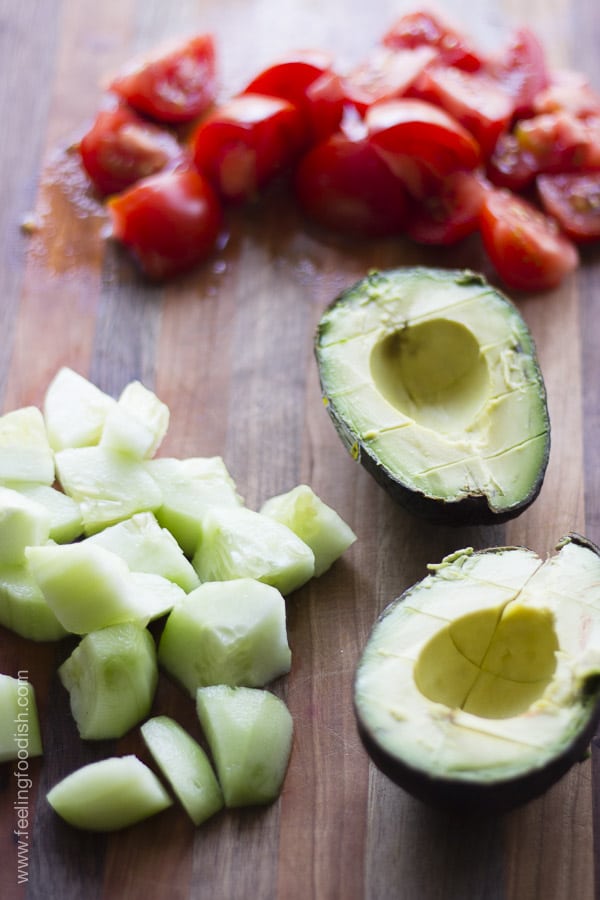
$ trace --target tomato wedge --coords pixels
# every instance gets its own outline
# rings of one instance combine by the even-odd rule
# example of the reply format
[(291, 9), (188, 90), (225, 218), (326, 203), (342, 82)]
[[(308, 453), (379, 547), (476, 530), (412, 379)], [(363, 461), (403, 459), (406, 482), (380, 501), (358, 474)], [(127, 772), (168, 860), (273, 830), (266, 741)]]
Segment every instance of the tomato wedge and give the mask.
[(383, 36), (383, 44), (394, 49), (405, 48), (413, 48), (425, 45), (435, 48), (441, 61), (448, 65), (456, 66), (468, 71), (475, 71), (482, 66), (482, 58), (466, 37), (444, 20), (441, 15), (426, 11), (417, 11), (401, 16)]
[(452, 245), (477, 230), (485, 192), (487, 187), (483, 178), (475, 173), (459, 171), (447, 176), (441, 183), (438, 190), (432, 194), (417, 201), (413, 201), (405, 228), (406, 235), (416, 242), (429, 245)]
[(480, 228), (484, 246), (499, 275), (508, 287), (528, 291), (545, 290), (557, 286), (563, 278), (577, 267), (579, 259), (577, 250), (570, 240), (561, 234), (554, 220), (545, 215), (525, 200), (503, 189), (495, 189), (486, 192), (481, 209)]
[(414, 49), (404, 49), (394, 50), (384, 47), (379, 48), (365, 61), (344, 77), (342, 81), (346, 102), (353, 105), (363, 116), (369, 107), (376, 102), (400, 97), (406, 93), (426, 67), (436, 56), (435, 50), (427, 46), (421, 46)]
[(116, 193), (128, 187), (141, 178), (185, 164), (187, 157), (177, 140), (170, 132), (141, 118), (133, 111), (121, 105), (113, 109), (100, 110), (92, 126), (80, 141), (79, 150), (83, 167), (99, 193), (105, 195)]
[(314, 147), (301, 161), (295, 175), (295, 194), (301, 208), (307, 216), (325, 227), (345, 233), (378, 236), (400, 233), (405, 225), (407, 213), (407, 194), (403, 183), (395, 176), (366, 139), (353, 140), (341, 132)]
[(152, 279), (160, 280), (185, 271), (204, 259), (212, 252), (218, 237), (222, 221), (221, 207), (209, 183), (197, 172), (189, 170), (181, 172), (160, 173), (140, 181), (132, 187), (109, 200), (108, 205), (114, 237), (130, 249), (144, 272)]
[(192, 147), (195, 164), (200, 172), (204, 173), (220, 196), (228, 201), (237, 203), (254, 198), (271, 179), (294, 161), (305, 139), (302, 117), (297, 107), (281, 99), (264, 95), (246, 93), (233, 98), (203, 120), (192, 137)]
[(584, 74), (570, 70), (558, 70), (550, 73), (548, 86), (536, 95), (532, 109), (536, 113), (549, 113), (565, 110), (579, 117), (585, 117), (591, 115), (600, 115), (600, 95), (592, 88), (588, 79)]
[(214, 100), (216, 88), (216, 64), (214, 43), (211, 34), (201, 34), (183, 42), (173, 43), (140, 60), (134, 62), (131, 67), (113, 79), (109, 88), (136, 110), (158, 121), (175, 124), (190, 122), (206, 111)]
[(536, 183), (542, 205), (547, 213), (555, 218), (564, 232), (573, 240), (579, 243), (589, 242), (600, 238), (600, 172), (589, 172), (538, 176)]
[(548, 84), (548, 74), (544, 49), (536, 35), (528, 27), (521, 27), (514, 31), (507, 45), (501, 53), (488, 61), (486, 67), (491, 76), (502, 86), (511, 97), (513, 102), (513, 115), (517, 118), (529, 116), (533, 113), (536, 97)]

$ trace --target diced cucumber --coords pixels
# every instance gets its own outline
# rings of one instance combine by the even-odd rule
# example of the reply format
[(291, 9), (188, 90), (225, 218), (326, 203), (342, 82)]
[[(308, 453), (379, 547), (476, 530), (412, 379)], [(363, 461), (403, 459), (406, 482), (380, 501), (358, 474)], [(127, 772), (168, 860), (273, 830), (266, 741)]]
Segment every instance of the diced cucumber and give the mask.
[(14, 481), (30, 482), (51, 485), (55, 480), (54, 456), (47, 437), (44, 421), (41, 411), (37, 407), (27, 406), (0, 416), (0, 483), (5, 484)]
[(271, 498), (264, 503), (260, 512), (280, 522), (288, 527), (312, 549), (315, 557), (315, 576), (319, 576), (329, 569), (333, 563), (356, 539), (356, 535), (334, 509), (324, 503), (307, 484), (297, 486), (288, 492)]
[(61, 491), (51, 486), (40, 484), (30, 484), (22, 482), (11, 482), (6, 485), (46, 508), (49, 515), (50, 526), (49, 537), (58, 543), (68, 543), (78, 538), (83, 533), (83, 523), (80, 509), (78, 503)]
[(198, 686), (217, 684), (261, 686), (290, 670), (291, 655), (287, 639), (284, 601), (282, 595), (273, 587), (251, 579), (240, 579), (231, 581), (203, 583), (183, 599), (170, 613), (159, 643), (159, 663), (195, 697)]
[(14, 490), (0, 486), (0, 566), (7, 565), (16, 565), (25, 561), (25, 547), (47, 542), (49, 537), (50, 523), (50, 517), (45, 507)]
[(145, 743), (164, 776), (170, 784), (177, 797), (195, 825), (199, 825), (220, 810), (224, 804), (222, 791), (210, 762), (204, 750), (176, 721), (166, 716), (157, 716), (144, 723), (140, 728)]
[(190, 562), (186, 559), (180, 546), (170, 532), (159, 525), (153, 513), (143, 511), (88, 538), (85, 542), (93, 542), (110, 550), (123, 558), (132, 572), (146, 572), (159, 574), (179, 585), (186, 593), (199, 585), (199, 578)]
[(157, 396), (138, 381), (133, 381), (126, 386), (115, 405), (111, 407), (105, 420), (101, 438), (100, 445), (119, 451), (138, 459), (148, 458), (153, 456), (166, 434), (169, 422), (169, 409)]
[(56, 374), (48, 386), (45, 396), (43, 409), (46, 428), (50, 444), (55, 451), (67, 448), (90, 446), (98, 444), (108, 411), (116, 406), (116, 400), (102, 391), (98, 387), (81, 375), (68, 367), (62, 367)]
[(61, 640), (68, 633), (59, 621), (47, 602), (39, 586), (29, 571), (28, 566), (25, 562), (18, 566), (0, 566), (0, 624), (27, 639), (40, 642)]
[(197, 712), (213, 756), (226, 805), (230, 807), (270, 803), (279, 796), (287, 768), (292, 745), (293, 727), (292, 718), (284, 702), (268, 691), (241, 687), (235, 688), (220, 685), (198, 689), (197, 694)]
[(127, 591), (130, 597), (130, 601), (136, 612), (136, 618), (141, 624), (146, 624), (167, 614), (186, 596), (185, 592), (179, 585), (158, 574), (142, 572), (129, 572)]
[(216, 581), (247, 577), (262, 581), (275, 587), (284, 595), (298, 589), (313, 576), (315, 561), (313, 551), (286, 526), (268, 517), (244, 507), (221, 507), (208, 510), (204, 518), (202, 537), (192, 561), (201, 581)]
[(42, 755), (42, 745), (34, 686), (26, 679), (12, 677), (5, 674), (0, 674), (0, 763), (12, 760)]
[(47, 799), (57, 814), (74, 827), (85, 830), (103, 832), (118, 830), (130, 826), (171, 806), (173, 802), (157, 777), (143, 762), (133, 755), (121, 757), (111, 757), (81, 767), (56, 784), (47, 794)]
[(138, 512), (157, 509), (162, 499), (160, 488), (144, 468), (142, 463), (116, 451), (103, 447), (85, 447), (62, 450), (56, 454), (57, 473), (63, 490), (80, 505), (85, 533), (92, 534), (107, 526), (130, 517)]
[(217, 506), (240, 506), (244, 503), (236, 490), (236, 486), (221, 457), (177, 459), (167, 457), (149, 460), (145, 463), (146, 471), (154, 478), (162, 492), (162, 504), (156, 511), (156, 516), (160, 524), (171, 532), (188, 557), (193, 556), (202, 534), (202, 522), (207, 509)]
[(154, 640), (147, 629), (135, 623), (124, 623), (88, 633), (59, 668), (59, 676), (70, 697), (70, 707), (81, 738), (91, 740), (102, 740), (121, 737), (149, 714), (157, 686), (158, 672)]

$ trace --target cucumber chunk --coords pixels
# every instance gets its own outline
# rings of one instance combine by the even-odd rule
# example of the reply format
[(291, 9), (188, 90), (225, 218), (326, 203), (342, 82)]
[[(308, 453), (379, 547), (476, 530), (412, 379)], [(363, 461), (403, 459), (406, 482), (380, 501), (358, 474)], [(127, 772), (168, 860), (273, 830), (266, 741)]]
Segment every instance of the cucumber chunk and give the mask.
[(14, 678), (5, 674), (0, 674), (0, 763), (12, 760), (42, 755), (42, 745), (34, 686), (27, 680), (20, 678)]
[(15, 490), (44, 507), (47, 511), (49, 516), (49, 538), (59, 543), (68, 543), (80, 537), (83, 531), (83, 523), (80, 509), (78, 503), (61, 491), (49, 485), (37, 484), (31, 484), (20, 482), (9, 482), (6, 486)]
[(201, 581), (217, 581), (246, 577), (259, 580), (275, 587), (284, 595), (296, 590), (309, 580), (314, 574), (315, 559), (312, 550), (286, 526), (266, 516), (244, 507), (234, 508), (222, 507), (208, 510), (204, 518), (202, 537), (192, 561)]
[(0, 624), (24, 638), (38, 642), (45, 642), (60, 640), (68, 634), (47, 602), (39, 586), (31, 574), (27, 564), (0, 567)]
[(155, 645), (149, 630), (135, 623), (127, 623), (108, 627), (86, 635), (58, 670), (60, 679), (70, 696), (70, 707), (81, 738), (89, 740), (102, 740), (121, 737), (149, 714), (158, 682), (158, 671)]
[(50, 517), (45, 507), (14, 490), (0, 486), (0, 566), (23, 563), (25, 556), (25, 547), (48, 542), (50, 526)]
[(287, 639), (284, 601), (282, 596), (275, 588), (251, 579), (240, 579), (232, 581), (206, 582), (190, 593), (173, 609), (168, 618), (159, 643), (159, 663), (195, 697), (198, 686), (216, 684), (262, 686), (290, 670), (291, 654)]
[(315, 557), (315, 568), (314, 575), (318, 577), (329, 569), (334, 562), (356, 541), (356, 535), (334, 509), (324, 503), (307, 484), (301, 484), (286, 493), (267, 499), (259, 512), (280, 522), (289, 528), (312, 549)]
[(219, 685), (199, 689), (197, 693), (197, 712), (214, 760), (227, 807), (232, 807), (270, 803), (279, 796), (287, 768), (292, 745), (293, 727), (292, 718), (285, 704), (276, 696), (268, 691), (242, 687), (235, 688)]
[(170, 784), (177, 797), (195, 825), (199, 825), (220, 810), (224, 804), (222, 791), (210, 762), (203, 748), (175, 721), (167, 716), (157, 716), (144, 723), (140, 730), (145, 743), (162, 773)]
[(98, 444), (108, 411), (116, 406), (116, 399), (101, 391), (98, 387), (81, 375), (68, 367), (62, 367), (56, 374), (50, 383), (45, 394), (43, 409), (45, 424), (50, 445), (56, 451), (68, 448), (90, 446)]
[(105, 420), (100, 441), (101, 446), (122, 452), (139, 460), (153, 456), (166, 434), (169, 422), (169, 409), (157, 396), (138, 381), (133, 381), (124, 388), (117, 402), (109, 411)]
[(171, 533), (159, 525), (153, 513), (149, 512), (141, 512), (90, 537), (85, 541), (105, 547), (123, 558), (133, 572), (157, 573), (179, 585), (186, 593), (199, 585), (199, 578), (192, 565), (185, 557), (181, 548)]
[(54, 456), (47, 437), (43, 416), (38, 408), (30, 406), (18, 409), (0, 416), (0, 483), (5, 484), (14, 481), (52, 485), (55, 479)]
[(143, 762), (133, 755), (121, 757), (112, 757), (81, 767), (56, 784), (47, 794), (47, 799), (57, 814), (74, 827), (85, 830), (103, 832), (118, 830), (130, 826), (171, 806), (173, 802), (157, 777)]

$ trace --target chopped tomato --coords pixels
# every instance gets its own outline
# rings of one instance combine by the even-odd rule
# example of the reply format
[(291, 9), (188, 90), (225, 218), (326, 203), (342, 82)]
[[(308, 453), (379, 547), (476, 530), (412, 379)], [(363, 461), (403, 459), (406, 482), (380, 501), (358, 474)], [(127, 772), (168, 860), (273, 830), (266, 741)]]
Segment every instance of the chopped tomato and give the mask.
[(561, 234), (555, 221), (542, 213), (527, 201), (505, 190), (497, 189), (485, 192), (480, 219), (480, 229), (485, 248), (499, 275), (508, 287), (520, 290), (545, 290), (557, 286), (567, 274), (574, 270), (578, 264), (577, 250), (570, 240)]
[(434, 245), (449, 245), (455, 243), (478, 229), (480, 213), (486, 188), (485, 181), (477, 174), (469, 172), (459, 171), (447, 176), (441, 183), (436, 192), (412, 204), (405, 230), (407, 235), (416, 242)]
[(197, 172), (189, 170), (181, 172), (160, 173), (143, 180), (124, 192), (110, 199), (108, 205), (114, 236), (131, 250), (144, 272), (152, 279), (163, 279), (184, 271), (206, 258), (213, 250), (221, 227), (222, 217), (220, 205), (210, 184)]
[(300, 206), (306, 215), (325, 227), (347, 233), (381, 236), (400, 232), (404, 227), (407, 211), (407, 194), (403, 183), (395, 176), (366, 139), (353, 140), (342, 133), (337, 133), (308, 152), (298, 166), (295, 179), (295, 193)]
[(92, 126), (80, 141), (79, 150), (83, 166), (98, 192), (104, 195), (116, 193), (128, 187), (139, 179), (185, 163), (187, 157), (175, 137), (168, 131), (143, 119), (131, 110), (122, 105), (115, 108), (103, 110), (99, 112)]
[(566, 70), (559, 70), (551, 73), (548, 86), (536, 95), (533, 106), (535, 113), (550, 113), (565, 110), (579, 117), (585, 117), (589, 115), (600, 115), (600, 95), (594, 91), (585, 75), (576, 71)]
[(589, 172), (538, 176), (536, 184), (542, 205), (548, 214), (554, 217), (562, 229), (570, 238), (579, 243), (600, 239), (600, 172)]
[(512, 132), (500, 136), (492, 154), (487, 163), (487, 174), (490, 180), (494, 185), (517, 191), (521, 191), (532, 184), (539, 170), (539, 163), (534, 154), (522, 148), (516, 136)]
[(536, 97), (548, 84), (548, 75), (544, 49), (537, 37), (529, 28), (523, 27), (515, 30), (508, 44), (499, 55), (490, 59), (486, 66), (488, 71), (504, 88), (513, 99), (513, 113), (515, 117), (524, 117), (532, 114)]
[(473, 136), (451, 116), (443, 110), (427, 102), (413, 99), (399, 99), (376, 104), (368, 110), (365, 120), (370, 140), (392, 168), (402, 177), (409, 167), (413, 168), (415, 175), (410, 184), (411, 192), (418, 194), (427, 189), (427, 180), (438, 179), (460, 169), (472, 170), (479, 164), (481, 156), (479, 146)]
[(435, 48), (441, 61), (445, 64), (459, 67), (468, 71), (474, 71), (480, 68), (482, 63), (480, 55), (465, 36), (442, 19), (440, 15), (425, 11), (404, 14), (396, 21), (383, 37), (383, 44), (394, 49), (419, 47), (425, 45)]
[(600, 168), (600, 116), (582, 119), (567, 110), (560, 110), (554, 113), (541, 114), (518, 122), (514, 130), (520, 149), (532, 155), (537, 162), (539, 172), (561, 173), (592, 168)]
[(393, 50), (381, 46), (365, 61), (343, 78), (343, 88), (346, 101), (351, 104), (363, 115), (369, 106), (378, 101), (391, 99), (404, 95), (429, 63), (436, 57), (436, 52), (432, 47), (422, 46), (415, 49), (405, 49)]
[(506, 131), (512, 118), (513, 104), (507, 92), (484, 72), (470, 73), (453, 67), (437, 65), (427, 67), (421, 75), (415, 86), (415, 91), (418, 96), (443, 108), (449, 113), (475, 137), (486, 157), (491, 154), (500, 135)]
[(302, 119), (297, 107), (281, 99), (263, 95), (246, 93), (233, 98), (213, 112), (199, 125), (192, 138), (194, 161), (199, 171), (204, 173), (221, 197), (231, 202), (239, 202), (253, 198), (276, 175), (288, 167), (296, 158), (305, 138)]
[(308, 86), (306, 93), (307, 104), (305, 108), (308, 131), (311, 141), (315, 143), (328, 137), (338, 129), (343, 118), (345, 102), (342, 80), (339, 75), (333, 72), (325, 72)]
[(109, 88), (136, 110), (156, 120), (173, 124), (190, 122), (206, 111), (214, 101), (216, 86), (216, 66), (214, 42), (210, 34), (202, 34), (183, 42), (166, 46), (155, 53), (138, 61), (112, 81)]

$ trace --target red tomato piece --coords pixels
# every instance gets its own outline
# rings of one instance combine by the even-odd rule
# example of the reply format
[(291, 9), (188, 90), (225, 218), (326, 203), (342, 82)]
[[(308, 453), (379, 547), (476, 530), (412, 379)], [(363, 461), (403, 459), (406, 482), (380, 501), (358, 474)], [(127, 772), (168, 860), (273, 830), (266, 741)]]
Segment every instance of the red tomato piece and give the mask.
[(600, 238), (600, 172), (547, 175), (538, 176), (536, 184), (543, 208), (547, 213), (555, 218), (564, 232), (573, 240), (579, 243), (594, 241)]
[(110, 89), (136, 110), (156, 120), (173, 124), (190, 122), (206, 111), (214, 101), (216, 86), (216, 63), (214, 42), (210, 34), (202, 34), (183, 42), (171, 44), (134, 63), (111, 82)]
[(327, 228), (346, 233), (373, 236), (382, 236), (401, 232), (404, 226), (407, 212), (407, 194), (403, 183), (395, 176), (366, 139), (353, 140), (340, 132), (310, 150), (299, 163), (295, 178), (295, 191), (300, 207), (307, 216)]
[(560, 110), (554, 113), (543, 114), (518, 122), (514, 131), (520, 149), (532, 155), (537, 162), (539, 172), (561, 173), (580, 170), (600, 168), (600, 115), (581, 119), (566, 110)]
[(549, 83), (546, 88), (536, 95), (533, 106), (533, 110), (536, 114), (563, 111), (567, 111), (578, 117), (585, 117), (591, 115), (600, 115), (600, 95), (594, 91), (585, 75), (576, 71), (568, 70), (559, 70), (551, 73)]
[(438, 105), (448, 112), (475, 137), (486, 157), (491, 154), (500, 135), (506, 131), (512, 118), (513, 102), (503, 87), (483, 72), (470, 73), (453, 67), (436, 65), (427, 67), (421, 75), (415, 87), (415, 92), (423, 99)]
[(387, 100), (404, 95), (429, 63), (436, 58), (436, 51), (427, 45), (413, 49), (392, 50), (385, 47), (379, 48), (363, 63), (343, 78), (343, 88), (346, 101), (351, 104), (363, 115), (369, 106), (378, 101)]
[(427, 190), (427, 181), (442, 178), (460, 169), (472, 170), (479, 164), (481, 157), (479, 146), (473, 136), (451, 116), (443, 110), (427, 102), (413, 99), (399, 99), (376, 104), (368, 110), (365, 120), (370, 140), (391, 167), (401, 177), (411, 166), (416, 174), (410, 180), (411, 193), (419, 194)]
[(142, 180), (124, 192), (110, 199), (108, 205), (114, 236), (131, 250), (144, 272), (152, 279), (164, 279), (186, 270), (208, 257), (215, 245), (222, 223), (221, 207), (210, 184), (197, 171), (189, 171), (161, 173)]
[(532, 184), (539, 170), (539, 163), (534, 154), (523, 149), (514, 134), (510, 133), (501, 135), (487, 164), (487, 174), (491, 182), (498, 187), (508, 188), (515, 191), (520, 191)]
[(486, 184), (482, 177), (475, 173), (460, 171), (449, 175), (441, 183), (438, 191), (431, 195), (413, 203), (405, 230), (407, 235), (416, 242), (433, 245), (450, 245), (460, 240), (478, 229), (480, 213), (486, 188)]
[(486, 67), (488, 71), (504, 88), (513, 99), (513, 112), (515, 117), (524, 117), (532, 114), (536, 96), (548, 85), (548, 76), (544, 48), (534, 33), (529, 28), (523, 27), (515, 30), (506, 48), (497, 56), (489, 60)]
[(141, 178), (184, 164), (187, 158), (175, 137), (169, 132), (143, 119), (126, 107), (118, 105), (115, 109), (100, 110), (92, 126), (80, 141), (79, 150), (83, 167), (97, 190), (104, 195), (116, 193), (128, 187)]
[(239, 202), (253, 198), (271, 179), (294, 161), (305, 139), (302, 117), (297, 108), (286, 101), (274, 97), (247, 93), (233, 98), (210, 114), (198, 127), (192, 138), (193, 159), (199, 171), (205, 174), (219, 195), (228, 201)]
[(561, 234), (555, 221), (541, 212), (528, 202), (504, 189), (487, 191), (484, 197), (480, 219), (480, 229), (485, 248), (499, 275), (508, 287), (520, 290), (540, 291), (556, 287), (565, 276), (575, 269), (579, 260), (577, 250), (570, 240)]
[(345, 102), (342, 80), (335, 72), (325, 72), (308, 86), (306, 94), (307, 104), (305, 108), (308, 132), (311, 140), (314, 143), (324, 139), (334, 133), (338, 129), (343, 118)]
[(441, 61), (445, 64), (459, 67), (468, 71), (475, 71), (481, 67), (482, 61), (479, 54), (467, 38), (442, 18), (440, 14), (423, 11), (403, 15), (395, 22), (383, 37), (383, 44), (394, 49), (419, 47), (425, 45), (435, 48)]

